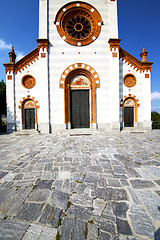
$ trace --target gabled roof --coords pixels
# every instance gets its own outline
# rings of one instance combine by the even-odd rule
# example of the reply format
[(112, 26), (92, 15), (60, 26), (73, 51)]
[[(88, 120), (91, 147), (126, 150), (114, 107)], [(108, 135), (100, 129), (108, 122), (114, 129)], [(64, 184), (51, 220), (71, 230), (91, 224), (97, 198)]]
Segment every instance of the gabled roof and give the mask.
[(140, 61), (136, 58), (123, 49), (121, 48), (120, 47), (119, 54), (119, 58), (123, 60), (124, 61), (126, 61), (124, 62), (129, 64), (127, 65), (131, 64), (131, 68), (133, 66), (136, 71), (140, 70), (140, 72), (144, 71), (143, 72), (146, 70), (147, 71), (151, 71), (151, 65), (154, 63), (150, 62), (142, 62)]

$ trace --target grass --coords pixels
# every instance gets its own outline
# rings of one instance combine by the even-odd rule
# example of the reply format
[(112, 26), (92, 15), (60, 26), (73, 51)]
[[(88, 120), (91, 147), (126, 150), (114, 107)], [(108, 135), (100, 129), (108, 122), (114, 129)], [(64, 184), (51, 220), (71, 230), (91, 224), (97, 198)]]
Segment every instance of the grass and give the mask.
[(85, 240), (87, 240), (88, 230), (88, 224), (86, 222), (85, 227)]
[(70, 201), (69, 201), (67, 205), (67, 211), (69, 209), (72, 204)]
[(57, 231), (56, 240), (60, 240), (61, 236), (59, 233), (59, 231)]
[(34, 185), (32, 189), (35, 190), (37, 186), (38, 185)]

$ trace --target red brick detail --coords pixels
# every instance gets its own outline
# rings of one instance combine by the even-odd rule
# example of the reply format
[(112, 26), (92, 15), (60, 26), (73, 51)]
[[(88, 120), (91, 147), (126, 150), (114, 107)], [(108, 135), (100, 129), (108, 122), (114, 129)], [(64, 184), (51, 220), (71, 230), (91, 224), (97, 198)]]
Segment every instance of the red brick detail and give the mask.
[(64, 88), (64, 97), (65, 115), (65, 123), (70, 123), (69, 101), (69, 96), (70, 82), (73, 77), (77, 75), (83, 75), (87, 77), (90, 82), (91, 100), (91, 123), (96, 123), (97, 121), (97, 117), (96, 108), (97, 110), (96, 103), (96, 88), (99, 88), (100, 86), (100, 80), (97, 72), (90, 66), (86, 64), (82, 63), (77, 63), (70, 66), (66, 69), (64, 71), (62, 74), (59, 84), (60, 88)]
[(112, 57), (118, 57), (118, 56), (117, 52), (113, 52), (112, 55)]
[(138, 98), (137, 100), (135, 95), (132, 96), (132, 94), (128, 94), (128, 96), (125, 95), (123, 99), (121, 99), (120, 107), (122, 107), (122, 113), (123, 123), (124, 121), (124, 105), (126, 100), (128, 99), (132, 99), (133, 100), (135, 105), (134, 108), (135, 114), (134, 112), (135, 118), (135, 122), (138, 122), (138, 109), (136, 108), (140, 107), (140, 104), (137, 102), (139, 102)]
[[(58, 12), (55, 19), (55, 23), (59, 34), (63, 40), (72, 45), (79, 46), (83, 46), (89, 44), (94, 41), (96, 40), (96, 39), (99, 35), (101, 30), (102, 20), (101, 16), (96, 8), (95, 8), (91, 5), (87, 3), (79, 1), (75, 1), (75, 2), (68, 3), (63, 6)], [(65, 26), (66, 18), (67, 20), (70, 16), (70, 14), (75, 13), (76, 16), (76, 11), (81, 11), (82, 16), (87, 16), (87, 18), (89, 21), (90, 22), (92, 31), (85, 37), (82, 39), (78, 39), (67, 33)]]
[(12, 80), (12, 75), (8, 75), (7, 78), (7, 80)]
[(19, 104), (18, 108), (22, 110), (21, 111), (22, 124), (24, 124), (24, 106), (27, 101), (33, 101), (35, 105), (35, 124), (37, 124), (37, 109), (41, 108), (39, 106), (39, 104), (37, 100), (34, 99), (36, 98), (29, 96), (31, 95), (27, 95), (27, 97), (23, 97), (19, 103)]
[(28, 67), (26, 66), (31, 66), (29, 65), (34, 63), (32, 62), (36, 62), (36, 58), (37, 60), (39, 56), (39, 51), (37, 47), (36, 49), (35, 49), (20, 60), (15, 64), (15, 73), (20, 72), (23, 70), (25, 70), (23, 69)]
[(121, 40), (122, 39), (109, 39), (108, 44), (109, 42), (110, 47), (110, 51), (112, 51), (113, 48), (114, 50), (115, 52), (117, 48), (119, 52), (119, 44)]
[(41, 58), (46, 58), (46, 53), (41, 53)]
[(146, 69), (146, 71), (150, 71), (151, 73), (151, 65), (154, 63), (150, 62), (142, 62), (140, 61), (136, 58), (121, 48), (120, 49), (120, 54), (119, 58), (123, 60), (126, 64), (127, 62), (129, 66), (130, 63), (131, 67), (134, 67), (132, 68), (136, 69), (136, 71), (140, 70), (141, 73), (143, 70), (143, 73)]
[(45, 47), (48, 52), (49, 44), (49, 40), (47, 39), (37, 39), (38, 47), (38, 51), (39, 49), (40, 51), (41, 47), (44, 52)]
[(145, 78), (149, 78), (149, 74), (145, 74)]

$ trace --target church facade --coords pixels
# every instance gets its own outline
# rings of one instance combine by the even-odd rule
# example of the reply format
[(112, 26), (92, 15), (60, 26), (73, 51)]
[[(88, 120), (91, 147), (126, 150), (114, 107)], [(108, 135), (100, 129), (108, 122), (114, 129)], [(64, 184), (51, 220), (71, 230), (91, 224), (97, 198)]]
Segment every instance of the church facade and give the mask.
[(117, 0), (89, 0), (85, 1), (55, 0), (39, 0), (39, 39), (37, 39), (37, 48), (32, 51), (17, 62), (13, 47), (9, 54), (10, 58), (10, 62), (5, 64), (7, 92), (7, 127), (8, 131), (27, 129), (35, 129), (45, 133), (50, 133), (59, 130), (79, 128), (90, 128), (119, 131), (124, 128), (137, 128), (147, 130), (151, 130), (151, 67), (152, 63), (147, 61), (147, 53), (143, 47), (141, 55), (141, 60), (139, 60), (120, 47), (120, 40), (118, 34)]

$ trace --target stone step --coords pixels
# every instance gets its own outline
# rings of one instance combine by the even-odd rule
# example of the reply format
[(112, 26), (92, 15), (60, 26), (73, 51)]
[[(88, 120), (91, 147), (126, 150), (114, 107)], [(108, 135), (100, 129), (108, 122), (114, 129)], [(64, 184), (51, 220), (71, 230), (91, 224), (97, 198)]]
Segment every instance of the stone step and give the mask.
[(40, 134), (40, 132), (35, 129), (21, 129), (23, 130), (19, 130), (13, 133), (16, 135), (28, 135), (35, 134), (33, 135), (37, 134)]
[(135, 133), (133, 132), (138, 133), (144, 133), (145, 132), (144, 129), (139, 128), (135, 127), (124, 127), (122, 130), (122, 132), (128, 132)]

